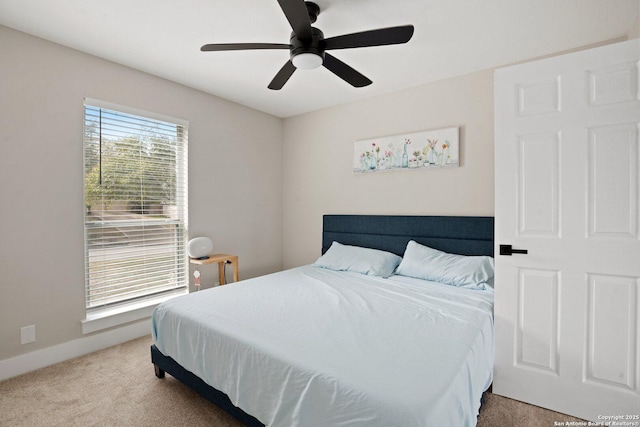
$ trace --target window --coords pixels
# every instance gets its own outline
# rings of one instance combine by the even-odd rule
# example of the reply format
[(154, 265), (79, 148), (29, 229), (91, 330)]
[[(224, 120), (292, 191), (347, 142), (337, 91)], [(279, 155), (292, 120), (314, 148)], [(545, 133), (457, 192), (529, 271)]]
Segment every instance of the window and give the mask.
[(173, 293), (184, 293), (188, 286), (188, 260), (186, 254), (187, 224), (187, 140), (188, 123), (93, 100), (85, 99), (84, 131), (85, 260), (86, 312), (137, 302), (141, 300)]

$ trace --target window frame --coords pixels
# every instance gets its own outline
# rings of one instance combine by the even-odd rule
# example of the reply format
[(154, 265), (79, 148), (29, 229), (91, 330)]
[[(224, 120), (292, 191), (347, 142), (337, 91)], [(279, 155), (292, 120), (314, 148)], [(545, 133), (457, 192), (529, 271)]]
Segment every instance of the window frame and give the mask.
[[(155, 306), (161, 302), (189, 292), (189, 267), (186, 246), (188, 235), (188, 121), (95, 99), (85, 98), (83, 106), (83, 196), (84, 258), (85, 278), (84, 282), (86, 318), (82, 322), (83, 334), (148, 317)], [(179, 145), (176, 151), (175, 165), (176, 181), (175, 196), (176, 218), (160, 218), (156, 220), (144, 217), (128, 221), (116, 220), (121, 225), (133, 225), (137, 224), (175, 226), (175, 244), (177, 248), (175, 261), (176, 287), (117, 301), (90, 307), (89, 290), (90, 273), (89, 268), (89, 246), (91, 242), (87, 231), (95, 227), (103, 227), (109, 224), (109, 220), (87, 221), (87, 189), (88, 175), (86, 167), (87, 161), (87, 147), (90, 142), (87, 138), (88, 107), (120, 113), (129, 116), (135, 116), (154, 121), (164, 122), (176, 126), (176, 137)]]

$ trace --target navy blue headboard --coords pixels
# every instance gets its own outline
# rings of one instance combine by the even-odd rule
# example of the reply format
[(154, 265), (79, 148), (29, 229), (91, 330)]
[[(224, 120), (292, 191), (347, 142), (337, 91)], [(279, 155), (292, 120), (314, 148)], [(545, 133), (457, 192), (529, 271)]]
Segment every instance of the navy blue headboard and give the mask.
[(398, 216), (376, 215), (323, 215), (322, 253), (324, 254), (333, 241), (348, 245), (359, 246), (383, 250), (402, 256), (409, 241), (414, 240), (419, 243), (445, 252), (463, 255), (485, 255), (494, 256), (494, 217), (428, 216)]

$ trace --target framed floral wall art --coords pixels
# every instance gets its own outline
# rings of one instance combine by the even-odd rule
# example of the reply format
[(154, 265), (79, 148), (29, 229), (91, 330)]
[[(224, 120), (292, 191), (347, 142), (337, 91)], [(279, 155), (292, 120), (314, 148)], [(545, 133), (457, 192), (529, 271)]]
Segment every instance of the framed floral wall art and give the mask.
[(392, 171), (403, 171), (455, 167), (459, 167), (459, 127), (423, 131), (414, 133), (355, 141), (354, 149), (353, 172), (359, 174)]

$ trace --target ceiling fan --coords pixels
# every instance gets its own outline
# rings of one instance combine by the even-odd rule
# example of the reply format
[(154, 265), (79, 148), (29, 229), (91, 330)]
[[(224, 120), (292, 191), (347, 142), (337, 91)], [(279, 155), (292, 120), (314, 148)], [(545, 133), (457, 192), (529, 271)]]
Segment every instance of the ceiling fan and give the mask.
[(412, 36), (415, 28), (411, 25), (399, 26), (366, 31), (338, 36), (325, 39), (322, 31), (310, 25), (316, 21), (320, 11), (318, 4), (309, 1), (297, 0), (277, 0), (293, 30), (289, 44), (259, 43), (207, 44), (201, 47), (201, 51), (218, 51), (268, 49), (290, 49), (290, 58), (271, 81), (268, 88), (274, 90), (281, 89), (296, 69), (311, 69), (323, 66), (348, 83), (355, 87), (363, 87), (369, 85), (372, 81), (348, 65), (326, 52), (328, 50), (400, 44), (408, 42)]

